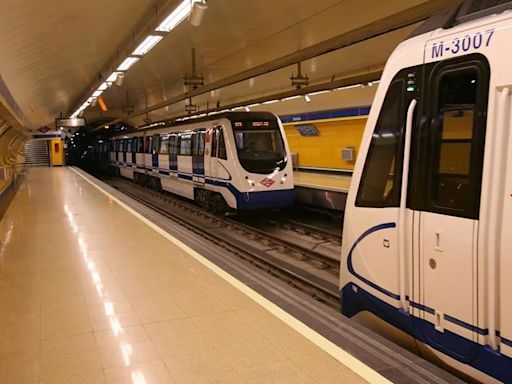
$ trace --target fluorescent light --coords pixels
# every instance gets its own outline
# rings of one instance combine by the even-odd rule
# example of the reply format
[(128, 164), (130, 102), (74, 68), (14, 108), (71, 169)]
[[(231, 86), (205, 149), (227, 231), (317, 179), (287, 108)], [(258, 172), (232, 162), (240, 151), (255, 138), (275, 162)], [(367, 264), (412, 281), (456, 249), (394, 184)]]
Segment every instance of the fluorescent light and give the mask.
[(96, 91), (92, 94), (93, 99), (94, 98), (96, 98), (100, 96), (103, 92), (103, 91), (98, 90)]
[(121, 71), (122, 72), (126, 71), (140, 59), (136, 57), (129, 57), (125, 59), (117, 69), (117, 71)]
[(135, 55), (144, 55), (150, 51), (155, 45), (163, 39), (163, 36), (155, 35), (150, 35), (134, 50), (132, 54)]
[(113, 72), (106, 80), (107, 83), (114, 83), (116, 79), (118, 74), (117, 72)]
[(181, 4), (156, 28), (156, 31), (165, 32), (169, 32), (182, 22), (190, 13), (192, 9), (192, 5), (190, 0), (183, 0)]
[(304, 98), (306, 102), (306, 103), (310, 103), (311, 101), (311, 99), (309, 95), (307, 93), (305, 96), (304, 94)]
[(246, 106), (245, 109), (246, 112), (250, 112), (250, 107), (248, 106)]
[(274, 100), (271, 100), (261, 103), (265, 105), (272, 104), (279, 102), (281, 100), (277, 100), (278, 99)]
[(308, 94), (311, 96), (314, 96), (327, 93), (331, 92), (331, 90), (322, 90), (324, 91), (320, 91)]
[(103, 83), (99, 86), (97, 90), (99, 91), (103, 91), (102, 92), (106, 90), (108, 88), (108, 84), (105, 82)]
[(302, 96), (292, 96), (290, 97), (284, 98), (283, 101), (287, 101), (299, 98)]

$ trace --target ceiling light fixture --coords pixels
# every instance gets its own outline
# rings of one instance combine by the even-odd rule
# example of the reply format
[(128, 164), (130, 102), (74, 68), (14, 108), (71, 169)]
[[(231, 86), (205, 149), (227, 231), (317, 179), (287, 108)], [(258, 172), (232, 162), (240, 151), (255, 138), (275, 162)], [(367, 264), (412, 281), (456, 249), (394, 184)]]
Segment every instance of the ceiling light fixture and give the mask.
[(192, 6), (191, 12), (189, 16), (189, 20), (190, 24), (197, 27), (200, 26), (203, 20), (205, 14), (208, 7), (205, 1), (195, 1)]
[(117, 69), (118, 72), (124, 72), (131, 68), (139, 59), (138, 57), (128, 57), (121, 63)]
[[(101, 96), (104, 91), (114, 83), (118, 86), (122, 86), (124, 76), (124, 72), (128, 71), (131, 67), (160, 42), (165, 37), (163, 33), (172, 31), (175, 28), (189, 16), (191, 25), (197, 26), (201, 24), (204, 14), (208, 7), (205, 0), (183, 0), (160, 24), (155, 30), (156, 33), (151, 34), (144, 39), (134, 50), (130, 56), (126, 58), (98, 89), (90, 96), (95, 99)], [(88, 99), (88, 103), (83, 105), (74, 112), (71, 117), (76, 117), (95, 101)]]
[(245, 106), (245, 110), (246, 112), (250, 112), (250, 107), (249, 106)]
[(106, 79), (106, 83), (110, 86), (111, 86), (113, 82), (114, 83), (117, 77), (118, 72), (114, 72)]
[(161, 32), (170, 32), (180, 24), (190, 13), (192, 9), (192, 5), (190, 0), (183, 0), (181, 4), (156, 28), (156, 31)]
[(100, 91), (104, 92), (107, 88), (108, 90), (108, 84), (105, 82), (103, 83), (99, 86), (97, 90)]
[(122, 86), (124, 82), (125, 74), (123, 72), (119, 72), (117, 75), (115, 82), (116, 86), (120, 87)]
[(311, 99), (309, 95), (307, 93), (305, 96), (304, 94), (304, 98), (306, 102), (306, 103), (310, 103), (311, 101)]
[(150, 35), (133, 51), (132, 55), (139, 55), (141, 56), (146, 54), (163, 39), (163, 36), (159, 35)]

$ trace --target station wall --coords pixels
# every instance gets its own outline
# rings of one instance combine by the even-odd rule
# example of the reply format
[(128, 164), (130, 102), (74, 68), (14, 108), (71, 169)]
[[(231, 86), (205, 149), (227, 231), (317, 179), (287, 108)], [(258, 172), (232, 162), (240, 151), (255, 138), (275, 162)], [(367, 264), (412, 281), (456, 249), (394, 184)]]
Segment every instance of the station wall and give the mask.
[(301, 136), (296, 127), (300, 124), (291, 123), (285, 124), (285, 129), (291, 152), (298, 154), (298, 166), (310, 168), (325, 168), (332, 169), (353, 170), (355, 163), (355, 157), (353, 161), (343, 161), (341, 155), (341, 150), (346, 147), (354, 147), (356, 156), (358, 152), (360, 143), (364, 130), (367, 118), (366, 116), (360, 116), (329, 120), (324, 121), (312, 122), (319, 132), (319, 136)]

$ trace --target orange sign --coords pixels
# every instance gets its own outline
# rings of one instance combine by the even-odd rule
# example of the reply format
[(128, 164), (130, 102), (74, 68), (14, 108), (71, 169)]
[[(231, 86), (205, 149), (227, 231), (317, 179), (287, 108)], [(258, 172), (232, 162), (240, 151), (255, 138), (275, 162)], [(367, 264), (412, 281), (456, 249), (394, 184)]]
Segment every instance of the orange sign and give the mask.
[(107, 106), (106, 105), (106, 104), (101, 96), (99, 96), (97, 100), (100, 107), (103, 112), (107, 112), (108, 110)]

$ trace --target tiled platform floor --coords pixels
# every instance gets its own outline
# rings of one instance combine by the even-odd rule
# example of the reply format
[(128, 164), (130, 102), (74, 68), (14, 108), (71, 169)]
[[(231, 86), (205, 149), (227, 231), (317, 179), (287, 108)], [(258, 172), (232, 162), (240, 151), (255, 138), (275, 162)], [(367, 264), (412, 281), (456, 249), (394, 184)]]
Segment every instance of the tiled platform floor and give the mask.
[(90, 384), (113, 383), (150, 384), (155, 383), (260, 383), (271, 384), (284, 383), (353, 384), (365, 381), (279, 319), (103, 194), (69, 168), (39, 168), (33, 169), (0, 224), (0, 383)]

